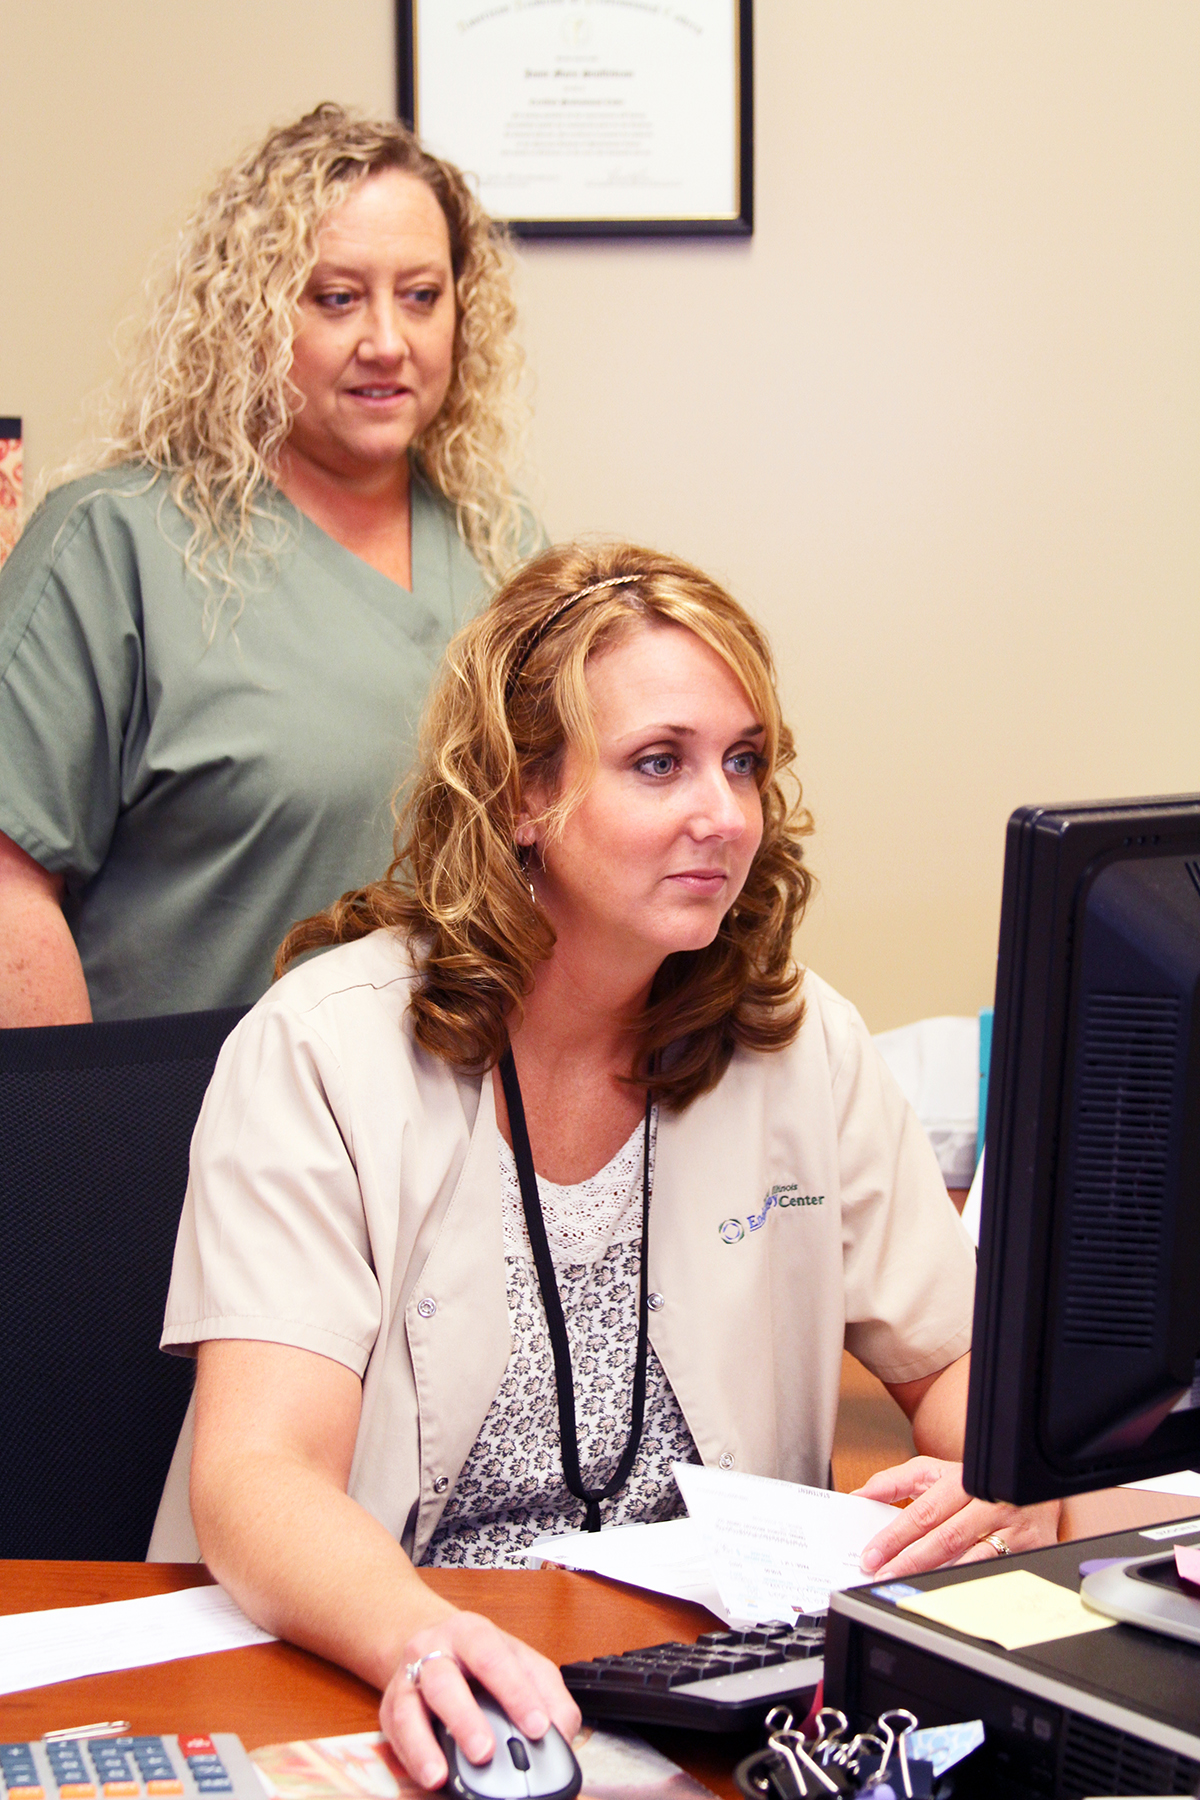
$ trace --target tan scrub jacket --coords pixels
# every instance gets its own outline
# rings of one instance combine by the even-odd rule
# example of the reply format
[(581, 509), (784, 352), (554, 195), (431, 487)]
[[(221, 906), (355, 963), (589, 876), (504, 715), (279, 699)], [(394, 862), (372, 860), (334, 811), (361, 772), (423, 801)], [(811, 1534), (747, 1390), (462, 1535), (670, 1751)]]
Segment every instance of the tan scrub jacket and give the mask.
[[(198, 1123), (162, 1342), (181, 1353), (216, 1337), (277, 1341), (336, 1359), (363, 1377), (363, 1405), (348, 1491), (419, 1561), (500, 1383), (509, 1352), (497, 1136), (491, 1082), (459, 1075), (414, 1044), (406, 1012), (412, 970), (398, 941), (382, 931), (295, 969), (260, 1001), (225, 1044)], [(810, 972), (805, 976), (806, 1017), (794, 1044), (775, 1054), (737, 1053), (718, 1087), (677, 1115), (660, 1110), (650, 1231), (651, 1338), (705, 1463), (817, 1485), (828, 1483), (843, 1344), (885, 1381), (909, 1381), (941, 1369), (969, 1348), (975, 1255), (946, 1194), (930, 1145), (852, 1007)], [(198, 1556), (187, 1506), (190, 1419), (172, 1465), (150, 1550), (151, 1560)]]

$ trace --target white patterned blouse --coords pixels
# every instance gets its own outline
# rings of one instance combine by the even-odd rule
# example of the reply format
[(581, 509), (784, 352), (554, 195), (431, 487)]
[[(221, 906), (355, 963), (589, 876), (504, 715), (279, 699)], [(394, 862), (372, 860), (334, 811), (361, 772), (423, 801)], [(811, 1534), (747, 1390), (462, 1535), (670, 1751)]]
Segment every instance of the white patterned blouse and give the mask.
[[(552, 1351), (527, 1232), (513, 1153), (501, 1138), (500, 1155), (507, 1292), (512, 1348), (505, 1376), (455, 1485), (425, 1558), (427, 1564), (473, 1566), (520, 1564), (525, 1546), (542, 1534), (580, 1529), (584, 1511), (563, 1480), (558, 1412)], [(566, 1322), (573, 1371), (581, 1472), (587, 1486), (602, 1486), (622, 1454), (629, 1429), (637, 1335), (642, 1213), (643, 1128), (641, 1124), (605, 1168), (584, 1182), (564, 1187), (538, 1178), (544, 1219)], [(699, 1461), (689, 1429), (653, 1348), (648, 1350), (644, 1430), (635, 1463), (622, 1492), (602, 1505), (603, 1525), (674, 1518), (685, 1510), (670, 1468), (674, 1461)], [(651, 1175), (657, 1123), (657, 1108), (651, 1116)]]

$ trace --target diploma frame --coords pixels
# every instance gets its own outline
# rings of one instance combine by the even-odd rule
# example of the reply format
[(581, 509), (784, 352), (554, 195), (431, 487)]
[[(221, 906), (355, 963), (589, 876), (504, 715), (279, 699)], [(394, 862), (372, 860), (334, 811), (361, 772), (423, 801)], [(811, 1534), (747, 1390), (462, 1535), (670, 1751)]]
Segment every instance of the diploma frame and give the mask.
[[(694, 216), (634, 216), (606, 211), (587, 216), (539, 216), (533, 219), (510, 214), (493, 202), (488, 210), (517, 237), (532, 239), (574, 238), (749, 237), (753, 229), (753, 53), (752, 0), (732, 0), (735, 27), (728, 66), (732, 125), (728, 145), (720, 148), (729, 158), (729, 190), (734, 198), (729, 210)], [(398, 113), (404, 122), (420, 134), (422, 87), (429, 77), (428, 48), (422, 46), (417, 16), (421, 5), (436, 5), (438, 0), (397, 0)], [(457, 158), (449, 148), (444, 153), (469, 168), (470, 157)]]

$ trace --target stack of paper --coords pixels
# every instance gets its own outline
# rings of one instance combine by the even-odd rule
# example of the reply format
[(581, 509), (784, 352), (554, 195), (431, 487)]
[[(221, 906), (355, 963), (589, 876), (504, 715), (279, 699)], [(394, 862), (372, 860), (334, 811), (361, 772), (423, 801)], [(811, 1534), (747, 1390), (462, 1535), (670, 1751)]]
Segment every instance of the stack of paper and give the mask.
[(526, 1559), (585, 1570), (704, 1605), (727, 1624), (740, 1627), (826, 1610), (830, 1591), (863, 1583), (860, 1552), (897, 1510), (882, 1503), (782, 1481), (679, 1463), (673, 1468), (688, 1510), (688, 1518), (658, 1524), (619, 1526), (596, 1533), (574, 1533), (540, 1538), (530, 1547)]

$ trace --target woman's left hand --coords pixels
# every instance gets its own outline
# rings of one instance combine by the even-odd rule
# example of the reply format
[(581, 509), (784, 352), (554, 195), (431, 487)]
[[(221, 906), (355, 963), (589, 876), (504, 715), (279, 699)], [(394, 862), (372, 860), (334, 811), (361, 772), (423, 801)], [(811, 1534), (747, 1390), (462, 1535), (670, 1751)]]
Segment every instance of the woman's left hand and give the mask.
[(900, 1577), (944, 1566), (1001, 1556), (1000, 1543), (1012, 1554), (1035, 1549), (1057, 1542), (1059, 1503), (1054, 1501), (1024, 1508), (971, 1498), (962, 1486), (962, 1464), (919, 1455), (903, 1464), (874, 1474), (856, 1493), (860, 1496), (889, 1503), (912, 1501), (865, 1546), (860, 1563), (865, 1574), (887, 1579)]

